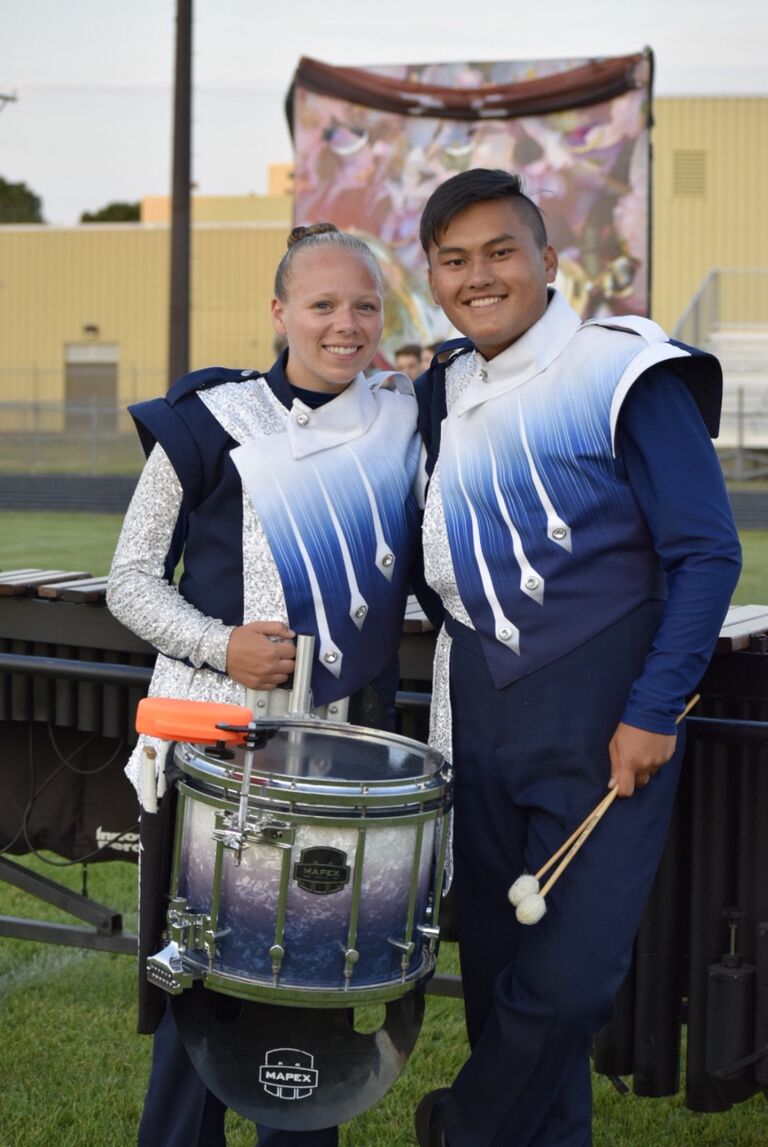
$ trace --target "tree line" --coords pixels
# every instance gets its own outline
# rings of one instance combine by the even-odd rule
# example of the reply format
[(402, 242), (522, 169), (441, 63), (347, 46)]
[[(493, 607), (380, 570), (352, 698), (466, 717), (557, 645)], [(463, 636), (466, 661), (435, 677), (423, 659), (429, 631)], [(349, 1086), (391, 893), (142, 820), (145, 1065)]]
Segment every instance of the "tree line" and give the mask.
[[(42, 199), (24, 182), (11, 182), (0, 176), (0, 225), (9, 224), (45, 224)], [(80, 223), (136, 222), (140, 220), (140, 202), (114, 201), (94, 212), (84, 211), (80, 217)]]

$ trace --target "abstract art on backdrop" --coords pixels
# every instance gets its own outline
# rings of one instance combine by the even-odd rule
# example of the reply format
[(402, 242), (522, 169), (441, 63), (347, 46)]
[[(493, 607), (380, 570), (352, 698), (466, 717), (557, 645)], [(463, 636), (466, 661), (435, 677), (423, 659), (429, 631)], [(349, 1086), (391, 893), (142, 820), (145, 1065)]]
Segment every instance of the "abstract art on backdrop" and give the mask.
[(327, 220), (362, 237), (373, 248), (384, 269), (387, 287), (384, 356), (390, 361), (395, 347), (408, 341), (430, 344), (454, 333), (430, 297), (418, 234), (421, 211), (430, 193), (449, 176), (473, 167), (497, 167), (523, 174), (529, 194), (544, 212), (550, 240), (560, 253), (559, 286), (583, 318), (631, 313), (648, 314), (650, 273), (650, 149), (652, 53), (648, 50), (614, 58), (406, 65), (366, 69), (334, 67), (308, 58), (300, 59), (285, 105), (295, 145), (295, 223)]

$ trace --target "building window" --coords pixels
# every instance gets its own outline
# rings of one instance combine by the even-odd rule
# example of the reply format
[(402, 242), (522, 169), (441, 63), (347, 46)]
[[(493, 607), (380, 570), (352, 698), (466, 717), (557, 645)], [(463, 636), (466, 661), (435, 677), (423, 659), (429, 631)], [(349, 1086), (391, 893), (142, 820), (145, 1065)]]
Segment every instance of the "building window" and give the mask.
[(675, 196), (696, 197), (705, 197), (707, 189), (707, 152), (703, 150), (683, 149), (673, 151), (673, 192)]

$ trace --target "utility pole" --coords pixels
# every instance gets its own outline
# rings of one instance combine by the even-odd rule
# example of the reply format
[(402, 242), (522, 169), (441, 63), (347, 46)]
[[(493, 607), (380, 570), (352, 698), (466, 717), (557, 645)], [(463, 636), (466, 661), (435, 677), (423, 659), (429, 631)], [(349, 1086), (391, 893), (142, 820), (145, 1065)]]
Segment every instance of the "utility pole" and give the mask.
[(192, 92), (192, 14), (193, 0), (177, 0), (173, 135), (169, 339), (169, 385), (189, 370), (190, 317), (190, 226), (191, 204), (191, 114)]

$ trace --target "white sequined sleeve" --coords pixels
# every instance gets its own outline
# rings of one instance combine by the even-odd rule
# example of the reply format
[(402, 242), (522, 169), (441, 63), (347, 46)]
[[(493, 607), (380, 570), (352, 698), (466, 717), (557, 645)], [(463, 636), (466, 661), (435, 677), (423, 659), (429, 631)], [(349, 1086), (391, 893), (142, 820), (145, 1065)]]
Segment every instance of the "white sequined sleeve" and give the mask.
[(182, 488), (167, 455), (157, 444), (147, 461), (128, 509), (110, 570), (107, 592), (107, 604), (112, 614), (129, 629), (169, 657), (189, 660), (197, 669), (205, 664), (225, 671), (227, 645), (233, 628), (205, 614), (189, 603), (164, 579), (164, 566), (182, 503)]

